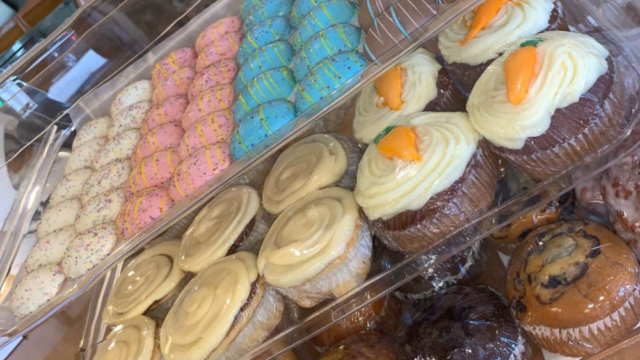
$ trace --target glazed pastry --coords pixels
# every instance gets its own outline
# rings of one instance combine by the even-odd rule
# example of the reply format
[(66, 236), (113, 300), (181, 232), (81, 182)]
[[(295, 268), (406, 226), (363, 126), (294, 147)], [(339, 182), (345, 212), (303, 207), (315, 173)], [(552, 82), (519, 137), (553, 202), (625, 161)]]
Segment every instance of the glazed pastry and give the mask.
[[(397, 0), (362, 0), (364, 1), (359, 1), (360, 9), (358, 13), (358, 24), (361, 29), (366, 32), (370, 29), (372, 25), (376, 24), (376, 27), (379, 27), (378, 20), (377, 18), (386, 10), (390, 7), (398, 2)], [(433, 3), (432, 6), (435, 10), (437, 3)]]
[(296, 83), (291, 70), (287, 67), (283, 67), (265, 71), (253, 79), (238, 96), (236, 104), (234, 108), (234, 118), (236, 122), (241, 122), (248, 113), (254, 110), (260, 105), (271, 101), (288, 99), (292, 95), (295, 90)]
[(115, 246), (117, 237), (115, 225), (111, 222), (94, 227), (73, 239), (66, 250), (61, 265), (63, 271), (66, 276), (71, 279), (79, 278), (95, 267), (107, 257)]
[(358, 5), (348, 0), (330, 0), (320, 4), (311, 10), (303, 19), (292, 36), (292, 43), (296, 52), (300, 51), (305, 43), (314, 35), (322, 30), (327, 28), (332, 25), (340, 23), (348, 23), (356, 16)]
[(191, 125), (203, 117), (215, 112), (219, 112), (231, 108), (234, 100), (234, 89), (232, 84), (224, 84), (208, 90), (200, 94), (197, 99), (190, 103), (182, 117), (182, 125), (184, 129), (188, 129)]
[(87, 204), (92, 199), (100, 195), (115, 189), (122, 188), (125, 184), (131, 172), (131, 167), (128, 160), (121, 160), (112, 162), (101, 169), (93, 173), (91, 176), (86, 182), (82, 190), (82, 194), (80, 198), (83, 204)]
[(18, 284), (13, 291), (10, 303), (11, 312), (18, 318), (23, 318), (33, 313), (53, 298), (61, 289), (65, 279), (65, 276), (58, 265), (49, 265), (40, 268), (26, 275)]
[(93, 173), (93, 169), (83, 168), (84, 169), (77, 170), (65, 176), (56, 186), (52, 192), (49, 201), (49, 206), (54, 206), (63, 201), (75, 198), (79, 198), (81, 196), (82, 190), (87, 180), (90, 178)]
[(361, 218), (352, 191), (335, 187), (313, 192), (291, 206), (279, 215), (269, 230), (263, 242), (258, 259), (258, 270), (269, 284), (304, 308), (313, 307), (323, 300), (340, 297), (364, 282), (371, 266), (372, 244), (367, 222)]
[(74, 225), (77, 215), (81, 209), (82, 205), (79, 199), (71, 199), (60, 202), (56, 205), (49, 208), (45, 211), (37, 230), (37, 237), (40, 239), (61, 229)]
[(236, 93), (240, 93), (252, 80), (260, 74), (266, 71), (277, 68), (286, 67), (293, 61), (295, 53), (291, 45), (287, 41), (281, 40), (266, 45), (253, 53), (244, 63), (240, 69), (235, 84)]
[(155, 304), (161, 301), (172, 293), (185, 276), (184, 272), (178, 267), (177, 260), (180, 245), (179, 241), (166, 241), (146, 250), (136, 257), (123, 269), (110, 294), (102, 315), (103, 321), (108, 324), (117, 324), (136, 317), (144, 313)]
[(112, 162), (120, 160), (128, 160), (133, 154), (135, 148), (141, 137), (140, 132), (136, 129), (122, 132), (112, 140), (107, 143), (99, 152), (100, 155), (95, 157), (92, 162), (93, 167), (97, 170), (102, 168)]
[(171, 52), (171, 53), (157, 63), (151, 73), (152, 75), (152, 80), (155, 87), (159, 87), (169, 77), (179, 70), (185, 68), (194, 68), (196, 64), (197, 54), (193, 48), (189, 47), (185, 47)]
[(195, 45), (198, 53), (202, 52), (217, 39), (231, 33), (235, 33), (240, 31), (242, 27), (242, 20), (238, 17), (234, 16), (221, 19), (210, 25), (198, 35)]
[(172, 122), (156, 127), (145, 134), (138, 143), (131, 157), (131, 167), (134, 168), (146, 158), (156, 153), (178, 147), (182, 138), (184, 131), (178, 123)]
[(602, 225), (583, 221), (571, 221), (544, 226), (531, 233), (517, 249), (512, 258), (507, 273), (506, 292), (511, 308), (517, 319), (521, 328), (544, 349), (566, 356), (579, 357), (596, 354), (619, 342), (640, 322), (640, 292), (638, 286), (639, 264), (632, 251), (619, 237)]
[(165, 188), (148, 188), (129, 199), (121, 209), (116, 219), (117, 233), (125, 239), (129, 239), (135, 235), (174, 205), (173, 201)]
[(231, 157), (228, 143), (218, 143), (201, 149), (195, 152), (183, 161), (175, 171), (174, 175), (169, 188), (169, 193), (173, 200), (179, 201), (197, 189), (218, 174), (225, 170), (231, 163)]
[(182, 238), (180, 249), (179, 263), (181, 270), (198, 273), (210, 265), (215, 261), (238, 251), (247, 251), (258, 252), (260, 244), (268, 229), (270, 222), (260, 203), (260, 199), (256, 190), (248, 186), (242, 185), (227, 189), (212, 199), (198, 214)]
[(313, 9), (320, 4), (325, 2), (328, 0), (303, 0), (299, 1), (294, 1), (291, 9), (290, 16), (290, 21), (291, 25), (298, 28), (300, 24), (306, 15)]
[(77, 233), (81, 234), (99, 225), (107, 223), (113, 223), (116, 219), (121, 208), (125, 202), (125, 193), (123, 189), (116, 189), (109, 192), (96, 196), (83, 206), (78, 213), (75, 224)]
[(366, 144), (371, 143), (378, 134), (402, 116), (422, 111), (455, 111), (464, 110), (465, 101), (463, 95), (457, 91), (446, 70), (442, 68), (433, 54), (423, 49), (419, 49), (401, 60), (372, 83), (364, 87), (357, 100), (353, 125), (354, 136), (361, 142)]
[(135, 194), (145, 189), (153, 187), (165, 187), (171, 181), (174, 171), (180, 163), (180, 159), (175, 148), (154, 153), (153, 155), (147, 157), (138, 165), (132, 171), (127, 184), (127, 188), (128, 194)]
[[(476, 130), (492, 143), (494, 152), (515, 164), (536, 180), (546, 179), (560, 173), (609, 144), (620, 135), (626, 121), (618, 96), (623, 98), (623, 81), (617, 81), (613, 60), (605, 48), (589, 36), (576, 33), (555, 31), (536, 35), (507, 51), (490, 65), (475, 85), (467, 104), (470, 120)], [(572, 69), (573, 76), (557, 76), (567, 69)], [(537, 74), (534, 80), (534, 70)]]
[(111, 105), (110, 112), (112, 118), (115, 118), (119, 112), (136, 103), (146, 101), (151, 101), (154, 88), (152, 82), (148, 80), (142, 80), (135, 82), (123, 89), (116, 97), (114, 101)]
[(243, 39), (237, 52), (237, 60), (241, 68), (247, 59), (258, 50), (270, 44), (280, 40), (286, 41), (289, 37), (293, 29), (290, 25), (286, 17), (273, 17), (259, 24), (248, 32), (245, 38)]
[(129, 106), (119, 113), (113, 120), (108, 130), (108, 138), (111, 140), (121, 133), (128, 130), (138, 129), (142, 127), (146, 116), (151, 108), (151, 103), (148, 101), (143, 101)]
[(234, 160), (239, 159), (269, 136), (296, 118), (296, 110), (294, 104), (286, 100), (277, 100), (262, 104), (258, 108), (246, 115), (235, 130), (231, 139), (231, 153)]
[(217, 38), (201, 52), (200, 52), (197, 60), (196, 69), (198, 73), (215, 63), (225, 59), (233, 59), (238, 51), (241, 43), (243, 40), (242, 32), (232, 32)]
[(85, 168), (93, 168), (96, 156), (107, 142), (107, 138), (97, 138), (73, 149), (64, 169), (64, 175), (68, 175), (78, 170)]
[(258, 275), (255, 255), (247, 252), (240, 252), (217, 261), (193, 278), (181, 293), (165, 320), (160, 331), (160, 345), (163, 356), (167, 359), (183, 359), (188, 358), (193, 360), (216, 359), (235, 359), (266, 340), (281, 319), (284, 306), (282, 297)]
[(257, 25), (271, 18), (278, 17), (285, 17), (289, 15), (294, 0), (263, 0), (259, 5), (259, 6), (253, 9), (244, 20), (243, 31), (246, 34)]
[(313, 191), (334, 185), (340, 187), (353, 189), (358, 162), (362, 155), (361, 149), (351, 140), (345, 136), (334, 134), (315, 134), (298, 141), (285, 150), (278, 158), (266, 179), (263, 190), (263, 205), (269, 213), (278, 214)]
[(78, 130), (75, 138), (73, 144), (73, 149), (95, 139), (102, 138), (106, 137), (111, 122), (111, 118), (107, 117), (101, 117), (94, 120), (92, 120), (86, 123)]
[(93, 360), (109, 360), (113, 359), (126, 360), (160, 360), (159, 350), (156, 343), (156, 322), (145, 316), (137, 316), (119, 324), (109, 333), (105, 339), (101, 341), (97, 347)]
[(162, 125), (169, 123), (181, 123), (181, 119), (189, 103), (188, 99), (185, 97), (173, 97), (168, 99), (160, 106), (152, 108), (148, 113), (144, 121), (140, 130), (141, 134), (144, 135), (150, 130)]
[(353, 335), (341, 342), (337, 344), (322, 355), (318, 360), (393, 360), (400, 359), (400, 350), (397, 344), (390, 338), (374, 331), (364, 331)]
[[(200, 119), (190, 126), (181, 140), (179, 148), (179, 157), (183, 160), (195, 152), (207, 146), (222, 142), (228, 142), (235, 128), (235, 124), (231, 118), (230, 111), (223, 111), (210, 114)], [(220, 116), (224, 114), (227, 116)]]
[(152, 97), (152, 105), (157, 106), (164, 102), (166, 99), (177, 96), (187, 96), (189, 88), (194, 80), (196, 73), (194, 69), (190, 68), (183, 68), (178, 70), (171, 75), (159, 86), (155, 90)]
[(517, 359), (528, 360), (531, 356), (531, 349), (512, 317), (508, 308), (498, 293), (488, 287), (454, 287), (423, 300), (409, 320), (412, 325), (406, 330), (407, 344), (405, 348), (412, 359), (432, 359), (436, 360), (481, 358), (482, 359), (508, 360)]
[(403, 117), (396, 122), (397, 126), (387, 128), (368, 147), (359, 165), (355, 193), (356, 199), (369, 219), (380, 238), (390, 249), (407, 253), (416, 253), (435, 244), (479, 215), (491, 205), (497, 185), (498, 171), (497, 162), (485, 142), (471, 125), (465, 113), (419, 113)]
[(215, 87), (232, 82), (238, 72), (238, 67), (234, 59), (226, 59), (215, 63), (199, 72), (196, 76), (189, 90), (188, 97), (190, 102), (194, 101), (202, 92)]
[(61, 263), (65, 252), (69, 244), (76, 236), (75, 226), (70, 226), (57, 231), (42, 238), (38, 241), (30, 251), (25, 262), (25, 271), (28, 273), (32, 272), (41, 267), (49, 265), (57, 265)]

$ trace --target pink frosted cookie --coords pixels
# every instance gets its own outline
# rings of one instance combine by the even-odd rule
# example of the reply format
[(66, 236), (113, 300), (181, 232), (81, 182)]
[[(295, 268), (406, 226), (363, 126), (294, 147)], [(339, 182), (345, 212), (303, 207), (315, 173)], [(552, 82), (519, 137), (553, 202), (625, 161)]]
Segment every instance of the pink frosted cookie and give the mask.
[(182, 137), (184, 135), (184, 131), (178, 123), (169, 123), (155, 128), (142, 137), (135, 150), (131, 158), (131, 164), (132, 168), (136, 167), (143, 159), (151, 155), (160, 151), (178, 147)]
[(196, 73), (192, 68), (182, 68), (177, 71), (168, 77), (161, 85), (157, 87), (153, 94), (152, 103), (155, 107), (159, 105), (169, 98), (177, 96), (187, 96), (189, 88), (195, 77)]
[(196, 45), (196, 50), (199, 54), (201, 52), (216, 39), (227, 34), (241, 31), (242, 26), (242, 22), (240, 18), (236, 16), (221, 19), (210, 25), (198, 35), (195, 45)]
[(206, 68), (197, 74), (189, 90), (189, 101), (191, 102), (195, 100), (199, 94), (209, 89), (224, 84), (232, 83), (238, 72), (238, 67), (234, 59), (226, 59), (215, 63), (212, 65)]
[(204, 50), (199, 53), (196, 66), (196, 70), (200, 72), (205, 68), (215, 63), (225, 59), (234, 59), (239, 48), (239, 46), (242, 40), (242, 32), (233, 32), (214, 39)]
[(111, 140), (124, 131), (135, 129), (139, 129), (142, 125), (145, 118), (151, 107), (151, 103), (148, 101), (143, 101), (129, 106), (115, 116), (108, 131), (108, 138)]
[(224, 171), (231, 163), (231, 157), (228, 143), (219, 143), (204, 148), (197, 151), (183, 161), (178, 167), (175, 172), (169, 189), (169, 193), (173, 200), (178, 201), (182, 199), (201, 186), (218, 174)]
[(98, 170), (110, 163), (114, 161), (121, 160), (130, 159), (137, 144), (140, 140), (141, 136), (138, 130), (134, 129), (135, 130), (128, 130), (121, 133), (112, 140), (107, 143), (100, 151), (98, 156), (95, 157), (95, 161), (93, 163), (94, 169)]
[(63, 258), (65, 252), (69, 244), (76, 236), (75, 226), (70, 226), (47, 236), (39, 240), (30, 251), (25, 262), (25, 270), (28, 274), (43, 266), (60, 264)]
[(125, 202), (124, 189), (116, 189), (106, 193), (95, 197), (82, 207), (77, 216), (75, 224), (77, 233), (81, 234), (99, 225), (107, 223), (113, 223), (116, 219), (120, 210)]
[(149, 131), (161, 125), (174, 122), (180, 123), (181, 118), (185, 111), (188, 105), (188, 99), (185, 97), (173, 97), (166, 100), (162, 105), (152, 108), (147, 115), (145, 120), (141, 128), (141, 133), (144, 135)]
[(185, 47), (174, 51), (157, 63), (156, 64), (152, 73), (152, 79), (154, 86), (158, 86), (163, 83), (166, 79), (178, 70), (184, 68), (194, 68), (197, 60), (197, 54), (193, 48), (189, 47)]
[(90, 230), (72, 240), (64, 255), (61, 265), (62, 271), (68, 278), (73, 279), (77, 278), (85, 274), (92, 269), (107, 257), (116, 244), (117, 237), (115, 225), (112, 223), (105, 223)]
[(96, 156), (107, 142), (107, 138), (97, 138), (93, 140), (76, 147), (72, 151), (68, 161), (65, 165), (64, 174), (68, 175), (78, 170), (85, 168), (92, 168), (94, 165)]
[(40, 268), (28, 274), (22, 279), (13, 292), (10, 303), (10, 308), (13, 314), (18, 318), (22, 318), (27, 316), (39, 309), (43, 305), (53, 298), (61, 289), (66, 278), (59, 265), (49, 265)]
[(78, 131), (73, 143), (72, 148), (76, 149), (75, 148), (92, 140), (99, 138), (106, 137), (111, 122), (111, 118), (107, 117), (101, 117), (94, 120), (89, 121), (82, 126)]
[(118, 217), (117, 223), (119, 228), (118, 231), (125, 239), (131, 238), (154, 220), (160, 216), (174, 205), (173, 201), (165, 188), (151, 188), (143, 191), (129, 200), (123, 208)]
[(206, 91), (199, 95), (196, 100), (190, 103), (182, 117), (182, 125), (184, 129), (188, 129), (191, 125), (201, 118), (215, 112), (231, 108), (234, 100), (234, 89), (232, 84), (224, 84)]
[(119, 112), (136, 103), (151, 100), (153, 92), (153, 85), (151, 81), (147, 80), (142, 80), (133, 83), (121, 91), (116, 97), (110, 108), (111, 117), (114, 118)]
[(75, 198), (80, 198), (81, 196), (82, 190), (86, 182), (91, 176), (93, 173), (92, 169), (85, 168), (73, 172), (64, 177), (55, 187), (49, 199), (49, 206), (53, 206), (63, 201)]
[(138, 166), (134, 168), (129, 178), (127, 189), (127, 194), (135, 194), (145, 189), (153, 187), (163, 187), (171, 180), (174, 170), (180, 164), (180, 159), (177, 153), (174, 149), (169, 149), (163, 151), (157, 152), (151, 156), (145, 158)]
[(87, 204), (92, 199), (111, 190), (123, 187), (128, 179), (131, 172), (131, 167), (129, 161), (125, 160), (119, 160), (110, 163), (92, 174), (85, 184), (80, 198), (83, 204)]
[(47, 209), (43, 215), (37, 230), (37, 235), (39, 239), (41, 239), (50, 234), (67, 227), (74, 225), (77, 216), (81, 209), (82, 205), (79, 199), (71, 199), (59, 203), (56, 205)]
[(232, 133), (235, 128), (235, 123), (232, 119), (231, 111), (228, 109), (223, 111), (212, 113), (202, 118), (190, 126), (183, 137), (179, 149), (179, 156), (183, 160), (196, 151), (206, 146), (221, 142), (228, 142)]

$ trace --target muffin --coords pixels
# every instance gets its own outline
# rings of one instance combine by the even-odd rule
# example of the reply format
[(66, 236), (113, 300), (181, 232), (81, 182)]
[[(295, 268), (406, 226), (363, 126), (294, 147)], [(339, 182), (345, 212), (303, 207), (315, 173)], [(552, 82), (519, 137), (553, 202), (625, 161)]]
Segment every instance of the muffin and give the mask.
[(472, 127), (465, 113), (419, 113), (400, 118), (395, 125), (382, 132), (367, 149), (359, 165), (355, 193), (356, 200), (372, 223), (372, 227), (384, 243), (392, 250), (407, 253), (416, 253), (435, 244), (476, 217), (491, 205), (497, 184), (498, 169), (496, 160), (481, 137)]
[(400, 359), (400, 350), (397, 344), (390, 338), (374, 331), (364, 331), (353, 335), (333, 347), (323, 354), (318, 360), (393, 360)]
[(353, 122), (353, 133), (357, 140), (366, 144), (371, 143), (378, 134), (402, 116), (422, 111), (457, 111), (464, 110), (465, 98), (455, 87), (448, 73), (438, 62), (433, 54), (423, 49), (419, 49), (401, 60), (372, 83), (366, 85), (360, 94), (355, 105), (355, 116)]
[(258, 259), (258, 270), (269, 284), (304, 308), (310, 308), (325, 299), (338, 298), (364, 282), (371, 266), (372, 244), (367, 222), (361, 218), (352, 191), (334, 187), (313, 192), (283, 211), (270, 228), (263, 242)]
[(160, 355), (156, 341), (156, 322), (145, 316), (137, 316), (119, 323), (96, 348), (96, 354), (92, 360), (107, 360), (111, 359), (128, 360), (160, 360)]
[(589, 36), (570, 32), (554, 31), (536, 35), (511, 48), (489, 66), (475, 85), (467, 103), (469, 118), (475, 129), (492, 143), (494, 152), (512, 162), (534, 179), (541, 180), (556, 176), (587, 157), (596, 153), (620, 136), (628, 120), (624, 113), (624, 83), (607, 49)]
[(522, 329), (543, 348), (551, 352), (573, 357), (593, 355), (617, 343), (640, 322), (640, 292), (638, 286), (639, 264), (630, 248), (616, 235), (603, 225), (581, 221), (572, 221), (547, 225), (532, 232), (516, 250), (510, 262), (507, 274), (506, 292), (510, 306)]

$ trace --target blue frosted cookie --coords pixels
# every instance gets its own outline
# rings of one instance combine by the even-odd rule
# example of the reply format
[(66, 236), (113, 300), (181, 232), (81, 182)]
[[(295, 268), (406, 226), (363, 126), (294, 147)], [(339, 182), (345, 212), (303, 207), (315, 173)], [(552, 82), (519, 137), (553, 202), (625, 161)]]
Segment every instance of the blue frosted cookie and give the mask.
[(329, 0), (296, 0), (293, 5), (291, 10), (290, 19), (292, 26), (297, 27), (308, 13), (314, 8), (320, 4), (325, 2)]
[(296, 118), (296, 111), (295, 107), (291, 102), (284, 100), (275, 100), (261, 105), (242, 119), (232, 135), (230, 144), (232, 157), (236, 160), (243, 156), (249, 151), (264, 140), (270, 135), (278, 130), (291, 121)]
[(249, 57), (260, 48), (264, 46), (279, 40), (286, 40), (293, 30), (286, 17), (274, 17), (263, 22), (254, 27), (241, 42), (237, 55), (238, 64), (242, 65), (247, 59)]
[(295, 55), (293, 48), (287, 41), (277, 41), (261, 48), (250, 56), (240, 69), (235, 83), (236, 93), (240, 93), (250, 81), (261, 73), (267, 70), (282, 67), (286, 67), (290, 65)]
[(314, 104), (322, 99), (347, 81), (359, 75), (366, 66), (366, 62), (364, 57), (360, 52), (353, 51), (340, 53), (322, 61), (311, 70), (300, 82), (296, 94), (295, 102), (298, 111), (303, 112)]
[(292, 66), (296, 79), (300, 80), (316, 65), (323, 60), (341, 52), (355, 51), (361, 43), (361, 29), (350, 24), (343, 23), (334, 25), (318, 33), (309, 39), (304, 45), (293, 61)]
[(357, 10), (357, 5), (349, 0), (330, 0), (314, 8), (306, 15), (293, 35), (292, 41), (296, 52), (300, 51), (305, 42), (318, 32), (334, 24), (341, 23), (348, 23), (356, 16)]
[(240, 11), (240, 17), (241, 17), (243, 21), (248, 17), (257, 4), (258, 4), (263, 0), (245, 0), (241, 6)]
[(237, 122), (260, 105), (267, 102), (280, 99), (287, 99), (294, 92), (296, 83), (291, 70), (286, 67), (282, 67), (265, 71), (248, 83), (245, 89), (237, 96), (237, 100), (234, 109), (234, 119)]
[(245, 20), (243, 26), (243, 33), (246, 34), (254, 27), (267, 19), (277, 17), (288, 17), (294, 0), (263, 0), (260, 4), (253, 9)]

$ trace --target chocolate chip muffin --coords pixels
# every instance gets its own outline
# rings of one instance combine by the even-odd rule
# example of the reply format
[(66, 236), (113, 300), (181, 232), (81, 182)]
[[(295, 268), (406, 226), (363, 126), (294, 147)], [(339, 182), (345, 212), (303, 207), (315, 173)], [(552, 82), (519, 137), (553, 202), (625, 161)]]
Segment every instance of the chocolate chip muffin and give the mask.
[(638, 289), (638, 263), (631, 249), (616, 235), (603, 225), (581, 221), (571, 221), (547, 225), (532, 232), (516, 250), (508, 268), (506, 290), (510, 306), (521, 326), (541, 347), (564, 356), (581, 357), (597, 353), (618, 342), (640, 322), (640, 293)]
[(330, 349), (317, 360), (392, 360), (399, 359), (399, 349), (394, 341), (390, 338), (374, 331), (364, 331), (351, 336)]

